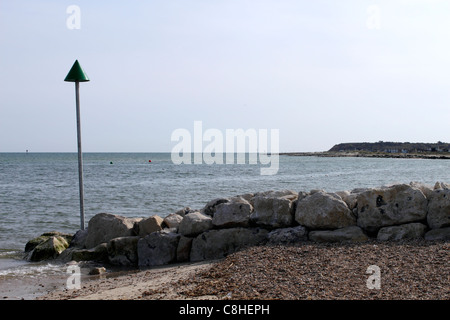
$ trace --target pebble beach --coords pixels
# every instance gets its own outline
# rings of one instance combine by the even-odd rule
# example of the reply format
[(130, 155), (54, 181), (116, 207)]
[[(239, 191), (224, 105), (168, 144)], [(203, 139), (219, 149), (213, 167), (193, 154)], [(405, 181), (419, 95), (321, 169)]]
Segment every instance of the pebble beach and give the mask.
[[(426, 241), (422, 239), (396, 241), (382, 242), (373, 240), (363, 243), (301, 243), (294, 245), (260, 246), (250, 247), (229, 255), (223, 259), (158, 267), (126, 273), (116, 277), (101, 278), (82, 283), (81, 289), (51, 291), (36, 299), (41, 300), (180, 300), (184, 299), (207, 300), (335, 300), (450, 300), (450, 243), (443, 241)], [(380, 269), (379, 289), (370, 286), (372, 273), (368, 270), (369, 266), (376, 266)]]

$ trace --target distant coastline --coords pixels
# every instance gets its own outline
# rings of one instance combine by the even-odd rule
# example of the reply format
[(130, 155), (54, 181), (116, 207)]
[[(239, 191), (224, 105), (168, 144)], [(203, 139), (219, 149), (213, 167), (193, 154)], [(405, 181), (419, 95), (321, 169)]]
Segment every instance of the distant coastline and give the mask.
[(447, 153), (397, 153), (379, 152), (357, 151), (342, 151), (338, 152), (332, 151), (325, 151), (321, 152), (294, 152), (280, 153), (280, 155), (293, 156), (305, 156), (328, 157), (355, 157), (378, 158), (390, 158), (413, 159), (445, 159), (450, 160), (450, 153), (446, 152)]
[(280, 153), (280, 155), (297, 156), (337, 157), (364, 157), (387, 158), (420, 159), (450, 159), (450, 144), (439, 141), (436, 143), (420, 143), (402, 142), (389, 142), (379, 141), (374, 143), (368, 142), (344, 143), (336, 144), (329, 151), (315, 152), (296, 152)]

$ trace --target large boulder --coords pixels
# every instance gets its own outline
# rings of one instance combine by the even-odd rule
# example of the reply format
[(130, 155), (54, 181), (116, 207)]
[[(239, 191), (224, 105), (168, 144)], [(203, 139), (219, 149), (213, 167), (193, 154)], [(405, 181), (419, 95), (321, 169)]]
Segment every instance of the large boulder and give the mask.
[(188, 236), (195, 236), (199, 234), (212, 228), (213, 227), (212, 220), (211, 216), (198, 212), (191, 212), (184, 217), (179, 226), (178, 231), (181, 235)]
[(93, 248), (99, 244), (107, 242), (114, 238), (123, 237), (134, 236), (133, 227), (136, 221), (136, 219), (127, 218), (122, 216), (105, 213), (100, 213), (91, 218), (88, 224), (88, 232), (85, 243), (85, 247), (88, 249)]
[(230, 202), (222, 203), (216, 206), (214, 215), (212, 219), (212, 224), (218, 228), (241, 227), (245, 227), (249, 225), (250, 214), (252, 210), (252, 206), (245, 200), (242, 200), (237, 202)]
[(308, 237), (306, 228), (302, 226), (295, 226), (297, 227), (283, 228), (276, 229), (268, 233), (268, 244), (274, 245), (287, 244), (291, 244), (308, 240)]
[(421, 223), (408, 223), (410, 224), (405, 224), (397, 226), (382, 227), (379, 231), (377, 237), (378, 240), (382, 241), (407, 239), (418, 238), (423, 238), (426, 230), (427, 226)]
[(309, 239), (315, 242), (363, 242), (368, 240), (369, 238), (362, 230), (362, 229), (356, 226), (351, 226), (347, 227), (334, 230), (325, 230), (311, 231), (309, 234)]
[(213, 217), (217, 206), (223, 203), (228, 203), (230, 200), (226, 198), (217, 198), (208, 202), (205, 206), (200, 212), (206, 215)]
[(247, 246), (257, 245), (266, 241), (268, 232), (267, 230), (259, 228), (231, 228), (227, 229), (210, 230), (199, 235), (193, 240), (190, 257), (190, 261), (198, 261), (222, 258)]
[(46, 241), (50, 238), (55, 236), (64, 238), (66, 242), (70, 244), (74, 236), (70, 234), (63, 233), (55, 231), (51, 231), (53, 232), (48, 232), (44, 233), (37, 237), (30, 240), (26, 243), (24, 251), (27, 253), (31, 251), (40, 244), (44, 243)]
[(355, 225), (357, 220), (341, 197), (334, 193), (327, 193), (323, 191), (318, 191), (309, 195), (298, 201), (295, 215), (295, 219), (298, 223), (311, 229), (336, 229), (354, 225)]
[(81, 261), (86, 261), (107, 262), (108, 258), (107, 243), (102, 243), (93, 248), (87, 249), (76, 249), (72, 251), (71, 258), (70, 260)]
[(74, 234), (72, 239), (69, 244), (70, 249), (71, 248), (75, 247), (76, 248), (84, 248), (85, 246), (86, 239), (88, 234), (88, 230), (86, 229), (82, 229), (84, 230), (79, 230)]
[(393, 185), (395, 186), (376, 188), (359, 193), (357, 197), (357, 225), (370, 232), (376, 232), (382, 227), (420, 221), (426, 218), (427, 212), (427, 199), (421, 190), (406, 184)]
[(446, 227), (448, 228), (433, 229), (427, 232), (424, 237), (425, 237), (425, 240), (446, 240), (444, 241), (450, 240), (450, 227)]
[(137, 244), (138, 262), (138, 266), (155, 266), (169, 264), (177, 261), (177, 251), (178, 245), (181, 235), (177, 233), (167, 231), (166, 229), (161, 231), (155, 232), (148, 235), (143, 238), (140, 238)]
[(163, 227), (173, 228), (178, 229), (179, 225), (183, 219), (184, 215), (182, 216), (178, 214), (174, 213), (172, 213), (165, 217), (163, 221)]
[(181, 235), (179, 242), (178, 241), (177, 254), (177, 262), (185, 262), (190, 260), (190, 253), (192, 245), (193, 238), (182, 236)]
[(450, 189), (435, 189), (430, 196), (428, 206), (427, 222), (430, 228), (434, 229), (438, 228), (442, 228), (450, 226)]
[(273, 228), (291, 227), (294, 219), (294, 208), (293, 201), (287, 197), (284, 196), (280, 197), (275, 197), (270, 194), (266, 196), (258, 195), (253, 198), (254, 211), (250, 216), (250, 220), (254, 223), (259, 226)]
[(110, 240), (107, 245), (108, 260), (112, 265), (127, 266), (135, 266), (138, 262), (137, 245), (139, 238), (138, 236), (134, 236), (130, 237), (121, 237)]
[(138, 233), (139, 237), (143, 237), (153, 232), (159, 231), (162, 230), (163, 218), (160, 217), (156, 215), (154, 215), (147, 218), (141, 220), (137, 223)]
[(61, 236), (49, 236), (46, 240), (39, 244), (29, 253), (28, 258), (29, 261), (40, 261), (50, 259), (54, 259), (58, 257), (61, 253), (69, 247), (69, 244), (65, 238)]

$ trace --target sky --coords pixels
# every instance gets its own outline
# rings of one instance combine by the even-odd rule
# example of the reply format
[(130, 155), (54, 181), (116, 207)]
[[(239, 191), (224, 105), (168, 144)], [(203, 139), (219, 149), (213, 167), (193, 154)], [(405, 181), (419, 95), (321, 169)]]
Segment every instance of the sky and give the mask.
[[(281, 152), (324, 151), (341, 142), (375, 142), (380, 140), (403, 142), (450, 142), (450, 1), (440, 0), (248, 0), (56, 1), (0, 0), (0, 152), (77, 152), (74, 83), (63, 81), (76, 59), (92, 81), (80, 84), (82, 144), (84, 152), (170, 152), (177, 143), (170, 140), (176, 129), (185, 129), (194, 134), (194, 121), (201, 121), (204, 130), (212, 129), (224, 132), (228, 129), (279, 130), (279, 148)], [(69, 10), (75, 5), (78, 11)]]

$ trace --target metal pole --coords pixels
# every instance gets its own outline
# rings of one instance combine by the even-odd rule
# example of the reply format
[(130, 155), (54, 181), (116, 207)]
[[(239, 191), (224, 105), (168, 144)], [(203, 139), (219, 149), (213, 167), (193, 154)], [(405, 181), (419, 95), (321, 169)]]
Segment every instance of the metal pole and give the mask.
[(80, 216), (81, 230), (85, 230), (84, 207), (84, 201), (83, 178), (83, 166), (82, 159), (81, 136), (80, 113), (79, 85), (79, 81), (75, 81), (76, 101), (76, 105), (77, 125), (77, 129), (78, 151), (78, 161), (79, 181), (79, 185), (80, 207)]

